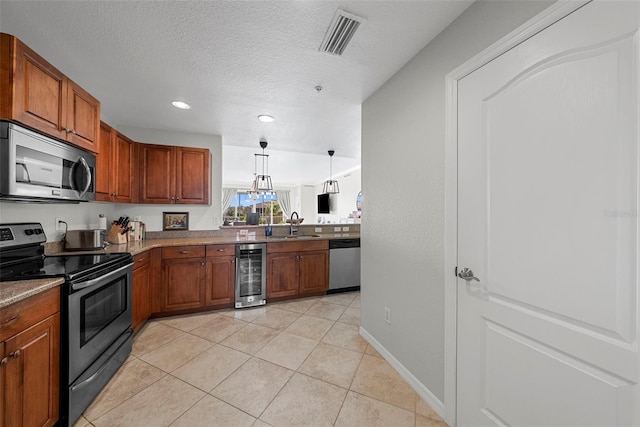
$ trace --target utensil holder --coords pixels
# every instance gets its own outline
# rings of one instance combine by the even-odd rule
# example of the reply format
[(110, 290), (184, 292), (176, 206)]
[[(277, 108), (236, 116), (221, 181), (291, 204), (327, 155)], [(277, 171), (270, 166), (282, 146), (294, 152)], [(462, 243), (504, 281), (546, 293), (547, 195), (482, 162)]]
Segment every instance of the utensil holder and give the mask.
[(124, 229), (119, 225), (112, 224), (109, 232), (107, 237), (107, 241), (112, 244), (127, 244), (127, 233), (123, 234), (122, 233)]

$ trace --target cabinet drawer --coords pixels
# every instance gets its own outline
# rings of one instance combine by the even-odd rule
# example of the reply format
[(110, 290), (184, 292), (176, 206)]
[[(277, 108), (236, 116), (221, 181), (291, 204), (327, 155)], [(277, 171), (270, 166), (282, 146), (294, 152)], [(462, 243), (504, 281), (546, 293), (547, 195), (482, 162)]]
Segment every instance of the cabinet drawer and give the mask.
[(328, 250), (328, 240), (323, 239), (319, 240), (288, 241), (280, 242), (272, 242), (267, 244), (267, 253), (293, 252), (323, 250)]
[(162, 248), (162, 259), (194, 258), (200, 258), (205, 257), (205, 246), (179, 246), (175, 247), (166, 247)]
[(231, 256), (235, 256), (235, 244), (228, 244), (226, 245), (210, 245), (206, 246), (206, 257)]
[(44, 292), (3, 308), (0, 311), (0, 342), (60, 311), (60, 287), (55, 287)]
[(149, 263), (151, 259), (151, 252), (153, 252), (149, 250), (142, 253), (136, 254), (134, 257), (133, 255), (134, 263), (133, 269), (135, 270)]

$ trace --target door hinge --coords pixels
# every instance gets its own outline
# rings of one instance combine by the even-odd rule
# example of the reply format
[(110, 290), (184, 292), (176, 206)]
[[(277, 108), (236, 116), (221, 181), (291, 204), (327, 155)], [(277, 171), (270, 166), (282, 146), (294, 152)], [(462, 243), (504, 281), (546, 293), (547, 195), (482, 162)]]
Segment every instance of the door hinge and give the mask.
[(455, 277), (459, 276), (458, 275), (458, 268), (456, 265), (454, 272)]

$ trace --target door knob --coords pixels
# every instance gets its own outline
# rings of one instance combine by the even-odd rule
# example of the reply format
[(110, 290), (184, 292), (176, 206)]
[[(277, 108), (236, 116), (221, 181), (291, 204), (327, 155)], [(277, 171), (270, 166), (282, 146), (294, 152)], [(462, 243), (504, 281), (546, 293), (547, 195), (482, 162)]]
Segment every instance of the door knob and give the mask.
[(476, 277), (474, 275), (472, 270), (468, 268), (464, 268), (458, 273), (458, 277), (465, 280), (470, 282), (474, 280), (480, 282), (480, 280)]

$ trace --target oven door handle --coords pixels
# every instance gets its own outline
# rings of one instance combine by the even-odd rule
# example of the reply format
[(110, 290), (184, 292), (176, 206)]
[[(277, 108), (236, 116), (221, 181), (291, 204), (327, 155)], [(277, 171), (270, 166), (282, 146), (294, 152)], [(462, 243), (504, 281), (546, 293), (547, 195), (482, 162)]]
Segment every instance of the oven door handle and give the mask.
[(99, 283), (107, 281), (113, 277), (121, 274), (123, 271), (132, 267), (134, 263), (132, 262), (124, 266), (106, 274), (91, 280), (85, 281), (79, 278), (77, 282), (72, 282), (71, 285), (72, 290), (76, 291), (82, 289), (93, 286)]
[[(92, 382), (103, 373), (113, 359), (113, 357), (108, 358), (100, 368), (91, 376), (80, 383), (73, 386), (70, 389), (71, 392), (74, 392), (79, 389), (84, 387)], [(116, 355), (121, 348), (128, 342), (125, 339), (112, 355)], [(132, 335), (133, 332), (130, 328), (127, 332), (128, 335)]]

